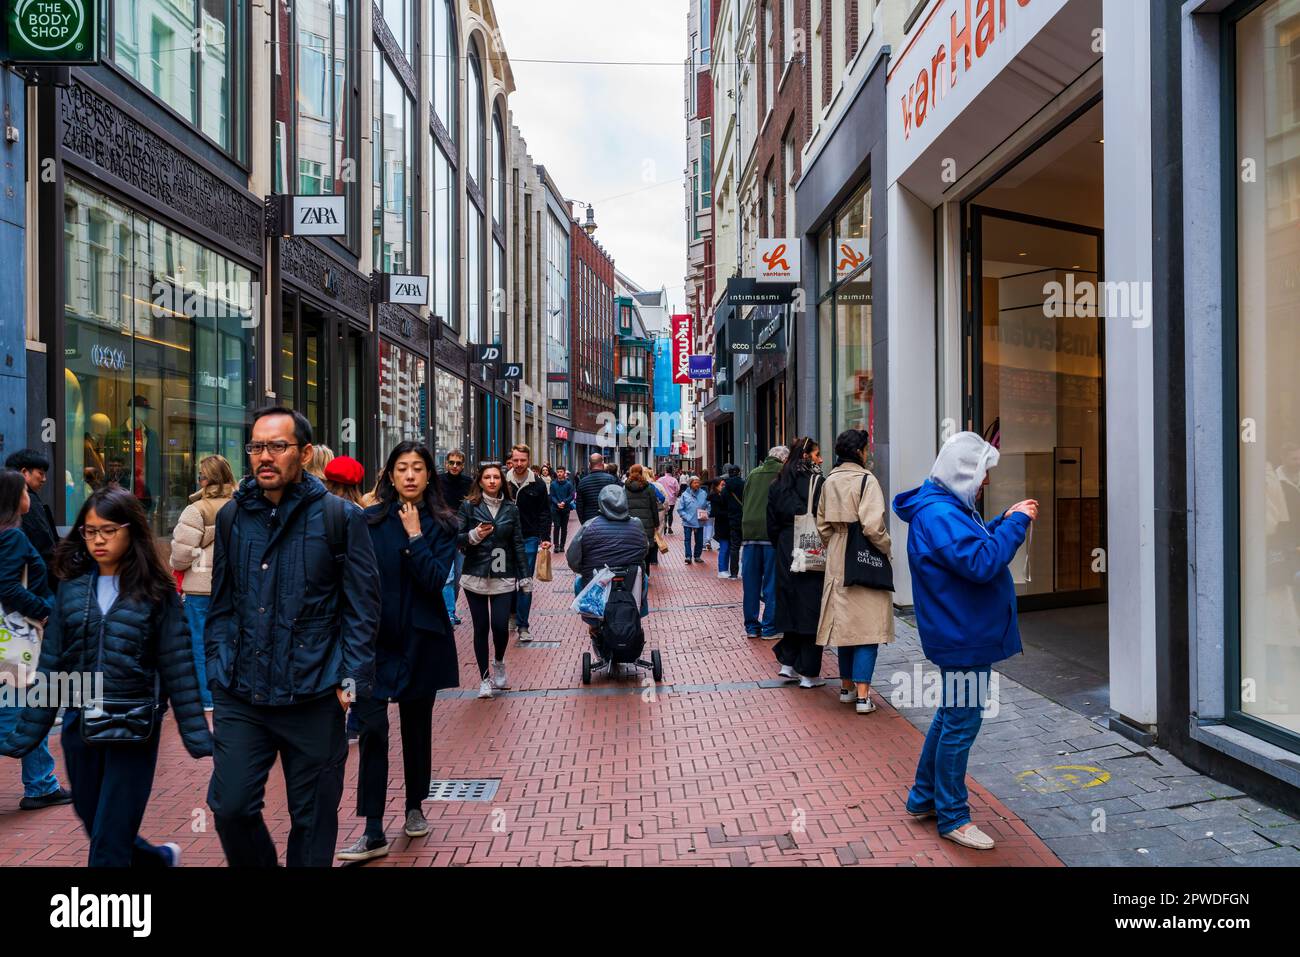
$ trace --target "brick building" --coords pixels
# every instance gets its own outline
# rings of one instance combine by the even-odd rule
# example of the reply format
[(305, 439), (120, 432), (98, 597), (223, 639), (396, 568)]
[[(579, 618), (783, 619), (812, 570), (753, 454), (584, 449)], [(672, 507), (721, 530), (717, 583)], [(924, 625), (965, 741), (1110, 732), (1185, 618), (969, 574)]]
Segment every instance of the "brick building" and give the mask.
[(572, 400), (572, 443), (575, 463), (579, 469), (587, 468), (587, 458), (593, 451), (612, 456), (617, 442), (614, 428), (616, 409), (614, 350), (616, 341), (614, 260), (593, 235), (596, 228), (593, 211), (588, 207), (585, 222), (580, 224), (573, 216), (570, 201), (570, 384)]

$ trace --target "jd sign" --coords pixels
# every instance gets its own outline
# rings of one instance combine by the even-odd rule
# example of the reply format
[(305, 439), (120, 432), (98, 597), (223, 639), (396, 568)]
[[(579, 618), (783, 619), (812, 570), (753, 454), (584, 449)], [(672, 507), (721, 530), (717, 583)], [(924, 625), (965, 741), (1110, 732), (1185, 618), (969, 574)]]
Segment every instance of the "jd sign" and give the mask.
[(6, 57), (10, 62), (33, 64), (92, 64), (98, 62), (98, 0), (6, 0), (8, 47)]

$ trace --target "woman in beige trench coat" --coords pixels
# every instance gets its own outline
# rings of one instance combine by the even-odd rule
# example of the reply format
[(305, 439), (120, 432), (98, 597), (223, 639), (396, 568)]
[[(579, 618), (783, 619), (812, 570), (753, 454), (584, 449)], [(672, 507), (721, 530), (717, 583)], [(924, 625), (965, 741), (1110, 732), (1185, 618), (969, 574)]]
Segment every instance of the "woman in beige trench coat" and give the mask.
[(885, 503), (880, 485), (865, 465), (870, 435), (864, 430), (849, 430), (839, 435), (835, 444), (836, 466), (824, 481), (817, 513), (818, 530), (826, 546), (827, 562), (816, 644), (838, 649), (841, 681), (840, 702), (855, 702), (857, 714), (869, 714), (877, 708), (868, 696), (879, 646), (894, 641), (894, 622), (891, 592), (843, 584), (845, 569), (845, 549), (851, 523), (860, 521), (867, 539), (887, 557), (891, 557), (891, 544), (886, 523)]

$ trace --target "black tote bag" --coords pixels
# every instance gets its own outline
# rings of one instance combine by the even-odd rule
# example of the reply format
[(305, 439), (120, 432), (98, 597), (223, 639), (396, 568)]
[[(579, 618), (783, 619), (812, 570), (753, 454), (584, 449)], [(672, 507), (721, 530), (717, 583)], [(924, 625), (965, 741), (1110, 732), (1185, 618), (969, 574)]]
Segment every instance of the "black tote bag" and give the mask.
[[(865, 587), (877, 590), (894, 591), (893, 572), (890, 560), (865, 535), (861, 522), (856, 520), (849, 525), (844, 557), (844, 585)], [(859, 496), (860, 501), (870, 475), (863, 478)]]

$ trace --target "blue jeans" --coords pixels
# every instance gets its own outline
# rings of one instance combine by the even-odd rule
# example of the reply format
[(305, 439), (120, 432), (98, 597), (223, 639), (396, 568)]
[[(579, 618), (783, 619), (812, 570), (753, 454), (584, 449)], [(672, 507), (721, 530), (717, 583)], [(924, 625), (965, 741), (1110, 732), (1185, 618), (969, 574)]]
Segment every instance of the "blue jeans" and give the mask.
[[(55, 773), (55, 762), (49, 749), (48, 736), (30, 753), (21, 759), (21, 775), (24, 791), (24, 797), (42, 797), (60, 789), (60, 785)], [(17, 723), (21, 708), (0, 706), (0, 741), (6, 739), (12, 732)]]
[(729, 572), (729, 560), (731, 545), (730, 537), (725, 537), (719, 541), (718, 560), (718, 573)]
[[(518, 629), (529, 629), (529, 614), (532, 602), (532, 591), (517, 590), (515, 594), (514, 609)], [(536, 559), (539, 549), (540, 537), (535, 537), (524, 538), (525, 562), (526, 566), (524, 576), (531, 578), (535, 571)]]
[[(969, 668), (941, 668), (943, 682), (942, 705), (935, 714), (925, 739), (912, 788), (907, 801), (907, 810), (915, 812), (933, 809), (937, 812), (939, 833), (945, 834), (966, 824), (971, 820), (965, 780), (970, 749), (980, 728), (990, 672), (990, 666)], [(969, 686), (968, 678), (973, 677), (977, 683), (974, 694), (968, 694)]]
[(863, 645), (837, 648), (840, 679), (849, 679), (856, 683), (870, 684), (873, 675), (880, 645), (876, 644)]
[(212, 696), (207, 683), (207, 674), (204, 645), (204, 626), (210, 602), (210, 595), (184, 595), (183, 605), (190, 630), (192, 647), (202, 704), (206, 709), (213, 706)]
[[(775, 606), (776, 567), (775, 549), (772, 545), (763, 543), (755, 544), (744, 544), (741, 561), (741, 573), (743, 581), (743, 610), (747, 635), (770, 636), (774, 634), (773, 625)], [(762, 603), (762, 617), (760, 623), (759, 608), (760, 596)]]
[(454, 580), (449, 584), (444, 585), (443, 594), (449, 617), (455, 620), (457, 600), (464, 560), (464, 553), (458, 550), (455, 555), (454, 564)]
[(685, 558), (698, 561), (701, 557), (704, 542), (702, 526), (691, 527), (687, 526), (683, 528), (684, 534), (683, 540), (685, 553)]

